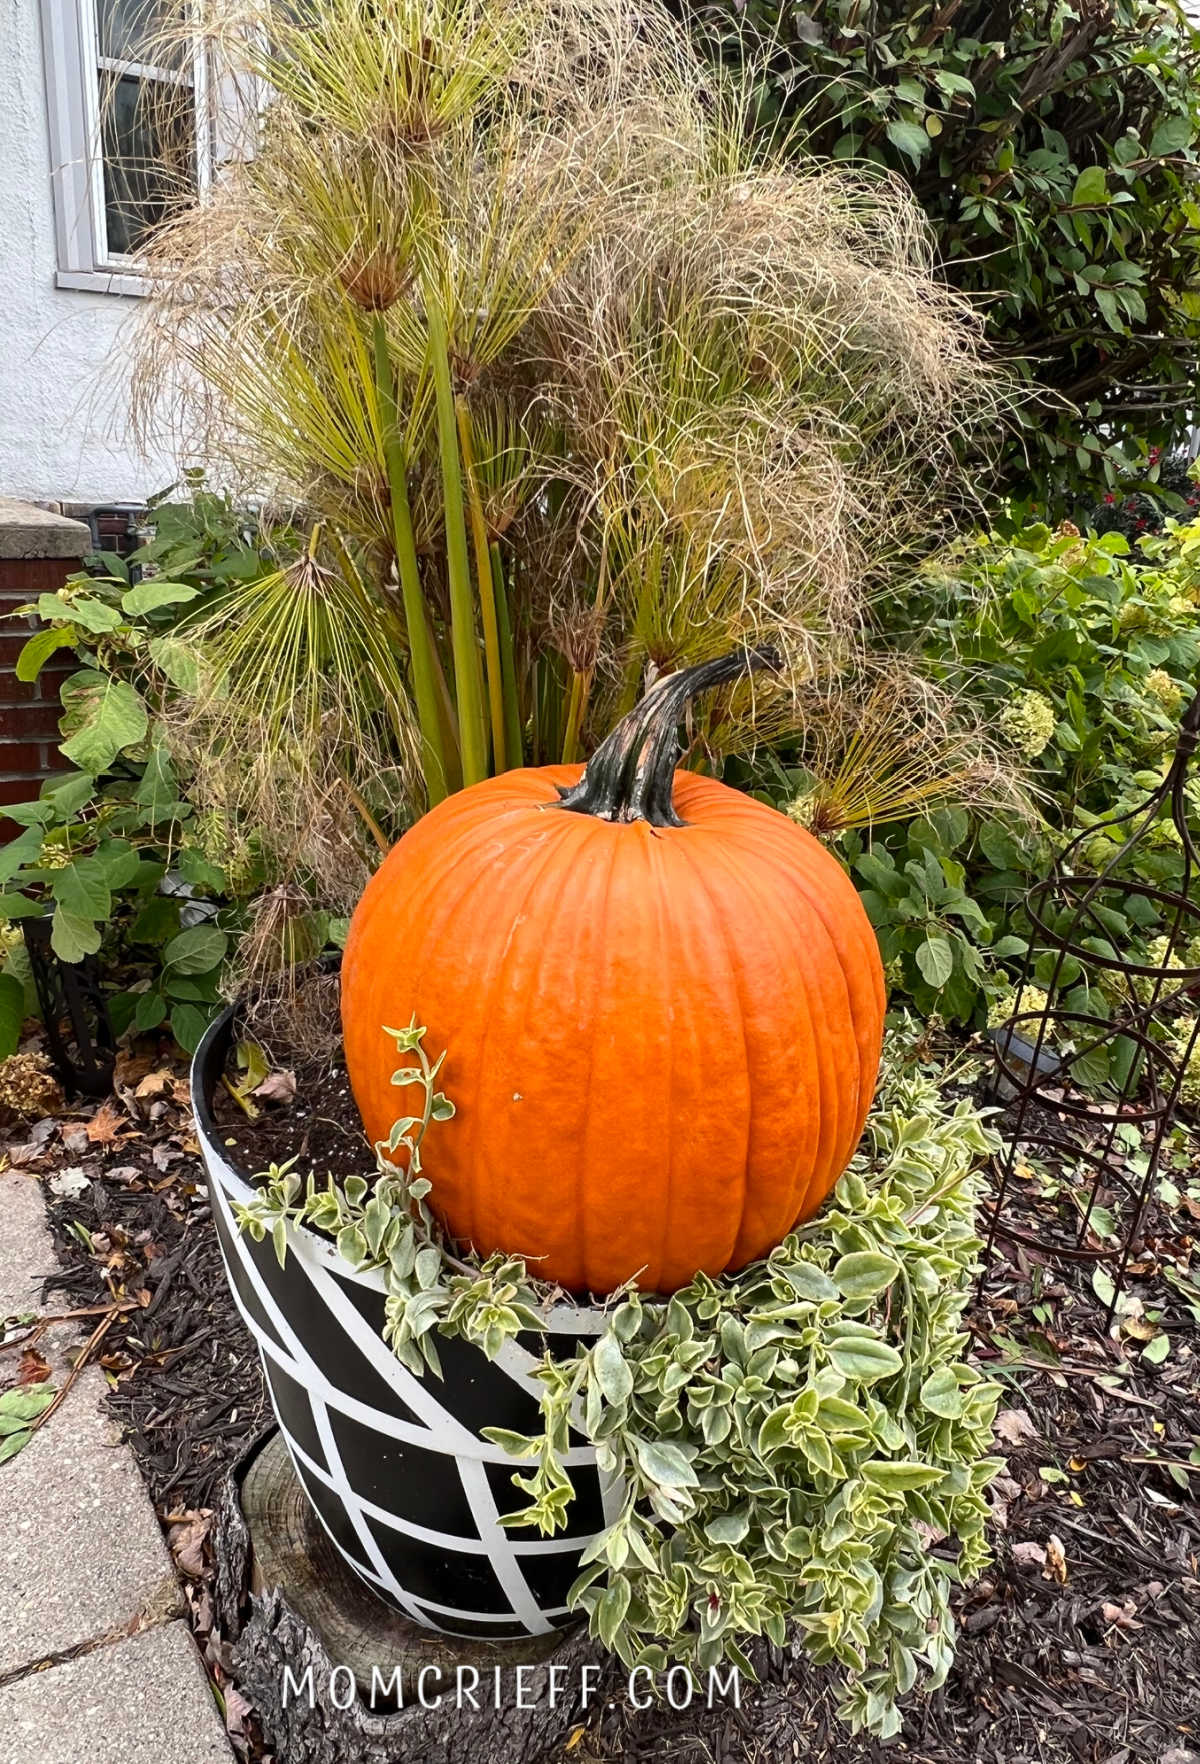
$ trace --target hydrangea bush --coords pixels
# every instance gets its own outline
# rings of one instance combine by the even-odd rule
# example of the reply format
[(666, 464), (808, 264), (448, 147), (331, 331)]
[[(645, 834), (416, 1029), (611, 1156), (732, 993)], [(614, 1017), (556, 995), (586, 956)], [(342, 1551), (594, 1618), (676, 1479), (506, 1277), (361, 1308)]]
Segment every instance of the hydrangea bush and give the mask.
[[(891, 990), (910, 997), (922, 1015), (979, 1026), (998, 1018), (1026, 952), (1025, 895), (1071, 836), (1093, 829), (1080, 854), (1089, 870), (1102, 870), (1117, 854), (1128, 828), (1110, 833), (1100, 823), (1135, 806), (1160, 782), (1200, 670), (1200, 522), (1169, 522), (1166, 531), (1132, 545), (1122, 534), (1086, 535), (1070, 524), (1029, 526), (1013, 536), (977, 535), (942, 554), (885, 611), (895, 639), (921, 646), (931, 672), (1008, 741), (1013, 769), (1031, 784), (1032, 811), (1024, 816), (946, 806), (916, 821), (843, 836), (838, 847), (857, 878), (884, 955)], [(1176, 828), (1164, 816), (1141, 843), (1136, 861), (1139, 880), (1171, 890), (1182, 881), (1183, 857)], [(1113, 937), (1131, 951), (1148, 952), (1165, 928), (1150, 900), (1110, 926)], [(1107, 1010), (1102, 974), (1090, 986), (1078, 963), (1068, 963), (1058, 979), (1074, 993), (1065, 1008), (1093, 1014)], [(1033, 977), (1039, 987), (1049, 985), (1055, 958), (1046, 956)]]

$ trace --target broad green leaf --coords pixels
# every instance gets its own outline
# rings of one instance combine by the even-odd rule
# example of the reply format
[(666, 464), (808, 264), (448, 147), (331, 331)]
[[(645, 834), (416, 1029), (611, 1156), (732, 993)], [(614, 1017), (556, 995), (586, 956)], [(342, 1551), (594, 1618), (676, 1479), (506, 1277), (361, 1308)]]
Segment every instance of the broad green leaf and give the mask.
[(40, 630), (30, 637), (19, 654), (15, 670), (18, 680), (28, 684), (34, 681), (49, 658), (60, 648), (70, 648), (74, 646), (77, 634), (73, 626), (52, 626)]
[(0, 1466), (14, 1458), (22, 1451), (32, 1438), (32, 1432), (27, 1428), (20, 1428), (8, 1433), (0, 1432)]
[(902, 1367), (901, 1357), (894, 1347), (882, 1341), (856, 1337), (852, 1339), (831, 1343), (828, 1351), (831, 1363), (849, 1378), (866, 1384), (898, 1373)]
[(931, 1486), (943, 1480), (945, 1471), (940, 1468), (913, 1461), (897, 1460), (876, 1460), (862, 1466), (861, 1471), (863, 1477), (877, 1487), (891, 1493), (906, 1492)]
[(709, 1522), (705, 1528), (705, 1534), (709, 1541), (715, 1544), (736, 1545), (742, 1542), (748, 1534), (750, 1527), (750, 1520), (747, 1512), (740, 1511), (735, 1513), (720, 1515)]
[(2, 892), (0, 896), (0, 918), (6, 918), (10, 920), (18, 920), (29, 917), (39, 917), (44, 915), (45, 907), (43, 902), (20, 893)]
[(914, 165), (918, 165), (932, 147), (930, 137), (923, 126), (916, 123), (897, 119), (887, 124), (886, 133), (888, 138)]
[(56, 1393), (54, 1387), (45, 1383), (28, 1385), (18, 1385), (0, 1393), (0, 1434), (7, 1434), (26, 1427), (40, 1416), (50, 1405)]
[(943, 1419), (957, 1419), (963, 1414), (966, 1400), (964, 1393), (950, 1367), (943, 1366), (938, 1368), (925, 1379), (920, 1389), (920, 1400), (925, 1407)]
[(683, 1447), (669, 1440), (649, 1440), (637, 1436), (634, 1446), (638, 1463), (648, 1480), (668, 1488), (695, 1486), (698, 1479), (689, 1454)]
[(916, 963), (923, 977), (930, 986), (936, 990), (944, 986), (950, 979), (954, 968), (953, 951), (949, 940), (941, 936), (932, 936), (925, 939), (915, 952)]
[(139, 877), (143, 861), (137, 850), (124, 839), (109, 838), (101, 840), (95, 852), (95, 861), (109, 886), (113, 890), (124, 888)]
[(596, 1610), (594, 1622), (596, 1632), (605, 1647), (611, 1648), (614, 1637), (628, 1610), (631, 1598), (631, 1587), (627, 1578), (617, 1577), (611, 1581), (600, 1600)]
[[(1093, 290), (1095, 302), (1109, 328), (1115, 332), (1124, 332), (1127, 326), (1122, 314), (1117, 295), (1110, 289), (1098, 287)], [(1075, 731), (1065, 724), (1060, 724), (1055, 734), (1059, 746), (1074, 750), (1080, 745)]]
[(1102, 166), (1091, 166), (1082, 171), (1076, 179), (1071, 198), (1072, 206), (1094, 206), (1108, 203), (1109, 197), (1106, 172)]
[(43, 834), (40, 826), (30, 826), (0, 849), (0, 882), (6, 882), (25, 866), (35, 864), (41, 852)]
[(838, 1299), (838, 1288), (826, 1273), (813, 1264), (797, 1261), (785, 1267), (782, 1271), (786, 1281), (800, 1299), (814, 1303), (820, 1303)]
[(170, 1015), (171, 1031), (177, 1043), (188, 1054), (193, 1053), (201, 1040), (210, 1019), (208, 1014), (193, 1003), (182, 1002), (173, 1004)]
[(182, 691), (193, 696), (198, 692), (200, 683), (200, 663), (194, 648), (176, 635), (165, 634), (151, 639), (148, 647), (151, 658), (168, 680)]
[(38, 601), (38, 616), (46, 620), (65, 619), (91, 633), (102, 634), (116, 629), (121, 623), (120, 613), (107, 603), (89, 595), (79, 596), (68, 605), (56, 594), (43, 592)]
[(607, 1401), (614, 1404), (623, 1403), (633, 1391), (633, 1375), (622, 1353), (620, 1344), (612, 1333), (606, 1331), (592, 1352), (592, 1361), (598, 1383)]
[(870, 852), (865, 852), (854, 862), (854, 869), (872, 887), (886, 898), (894, 895), (903, 888), (903, 877), (886, 857)]
[(1155, 130), (1149, 146), (1149, 152), (1152, 157), (1163, 157), (1180, 153), (1192, 144), (1197, 132), (1190, 115), (1180, 114), (1164, 119)]
[(121, 605), (126, 614), (133, 616), (143, 615), (166, 606), (188, 603), (198, 597), (200, 591), (185, 584), (156, 578), (142, 581), (126, 591), (121, 597)]
[(201, 924), (181, 931), (167, 943), (163, 951), (163, 970), (186, 975), (194, 975), (207, 972), (218, 966), (224, 959), (228, 946), (228, 937), (213, 924)]
[(155, 990), (151, 990), (139, 995), (133, 1013), (133, 1022), (138, 1031), (148, 1031), (157, 1027), (166, 1019), (168, 1012), (167, 1002), (161, 993)]
[(899, 1274), (899, 1266), (892, 1258), (881, 1253), (869, 1251), (861, 1251), (843, 1255), (832, 1269), (832, 1280), (844, 1297), (855, 1299), (865, 1299), (873, 1297), (890, 1286)]
[(1018, 841), (1008, 829), (999, 822), (989, 821), (982, 824), (978, 833), (979, 844), (989, 863), (997, 870), (1020, 869), (1023, 859), (1022, 849)]
[[(196, 847), (186, 846), (178, 855), (175, 866), (184, 880), (197, 887), (216, 893), (225, 892), (227, 879), (223, 870)], [(349, 920), (344, 921), (348, 929)]]
[(100, 926), (91, 917), (81, 917), (72, 913), (60, 904), (56, 906), (52, 919), (51, 946), (60, 959), (69, 963), (77, 963), (100, 949), (102, 938)]
[(367, 1246), (361, 1231), (355, 1225), (348, 1225), (338, 1233), (337, 1242), (338, 1253), (355, 1268), (367, 1259)]
[(148, 717), (145, 705), (136, 690), (126, 682), (111, 679), (91, 669), (76, 675), (64, 690), (64, 703), (67, 707), (66, 722), (74, 731), (61, 745), (63, 755), (81, 770), (94, 775), (109, 769), (118, 754), (144, 740), (148, 727)]
[(85, 772), (80, 772), (56, 779), (42, 788), (42, 797), (51, 807), (56, 819), (67, 820), (72, 818), (93, 799), (96, 790), (95, 779)]
[(480, 1429), (482, 1436), (503, 1449), (509, 1455), (520, 1458), (526, 1458), (538, 1455), (538, 1441), (534, 1438), (501, 1428), (488, 1426)]
[(82, 920), (105, 920), (110, 915), (112, 902), (105, 866), (95, 855), (73, 859), (52, 875), (52, 892), (56, 901), (68, 912)]
[(40, 829), (48, 829), (56, 817), (53, 804), (40, 797), (31, 801), (4, 806), (4, 814), (11, 820), (24, 828), (36, 827)]

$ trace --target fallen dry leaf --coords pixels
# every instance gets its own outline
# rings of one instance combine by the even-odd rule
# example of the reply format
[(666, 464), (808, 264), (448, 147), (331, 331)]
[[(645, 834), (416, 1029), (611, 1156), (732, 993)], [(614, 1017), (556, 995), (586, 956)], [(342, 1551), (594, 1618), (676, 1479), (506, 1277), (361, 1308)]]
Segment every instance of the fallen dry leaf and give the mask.
[(277, 1070), (270, 1073), (251, 1093), (256, 1099), (283, 1104), (293, 1102), (296, 1092), (296, 1077), (293, 1070)]
[(108, 1098), (100, 1106), (86, 1125), (86, 1137), (93, 1144), (108, 1145), (128, 1136), (134, 1131), (130, 1123), (113, 1098)]
[(1126, 1598), (1120, 1606), (1110, 1602), (1104, 1602), (1101, 1607), (1101, 1613), (1103, 1620), (1107, 1626), (1130, 1630), (1139, 1630), (1144, 1626), (1136, 1620), (1137, 1604), (1132, 1598)]
[(114, 1068), (114, 1081), (118, 1086), (132, 1087), (148, 1073), (154, 1069), (156, 1062), (152, 1056), (144, 1055), (136, 1055), (124, 1050), (118, 1054)]
[(204, 1547), (212, 1522), (212, 1512), (206, 1508), (187, 1512), (182, 1522), (172, 1525), (168, 1534), (169, 1547), (180, 1573), (196, 1578), (203, 1578), (206, 1569)]
[(1068, 1578), (1067, 1564), (1064, 1546), (1056, 1535), (1051, 1534), (1046, 1543), (1046, 1564), (1043, 1570), (1043, 1578), (1065, 1585)]
[(149, 1072), (139, 1081), (134, 1093), (139, 1100), (154, 1099), (170, 1093), (173, 1081), (173, 1074), (169, 1069), (163, 1068)]
[(228, 1734), (235, 1738), (244, 1736), (246, 1718), (253, 1713), (253, 1706), (237, 1689), (233, 1684), (226, 1684), (222, 1690), (225, 1707), (225, 1721)]
[(76, 1199), (90, 1188), (92, 1178), (80, 1166), (70, 1166), (51, 1175), (46, 1183), (49, 1190), (59, 1198), (68, 1199)]
[(1017, 1448), (1025, 1441), (1038, 1438), (1038, 1432), (1028, 1413), (1021, 1409), (1010, 1408), (1001, 1410), (996, 1415), (994, 1429), (997, 1436), (1006, 1443)]
[(1042, 1545), (1033, 1540), (1022, 1540), (1013, 1545), (1012, 1556), (1019, 1566), (1028, 1568), (1044, 1566), (1047, 1560), (1047, 1551)]
[(989, 1487), (993, 1521), (1000, 1530), (1007, 1530), (1010, 1504), (1021, 1497), (1024, 1492), (1020, 1483), (1007, 1475), (1001, 1474), (994, 1478)]
[(45, 1382), (51, 1375), (51, 1368), (47, 1360), (34, 1348), (28, 1347), (21, 1352), (18, 1369), (17, 1379), (19, 1385), (27, 1385)]

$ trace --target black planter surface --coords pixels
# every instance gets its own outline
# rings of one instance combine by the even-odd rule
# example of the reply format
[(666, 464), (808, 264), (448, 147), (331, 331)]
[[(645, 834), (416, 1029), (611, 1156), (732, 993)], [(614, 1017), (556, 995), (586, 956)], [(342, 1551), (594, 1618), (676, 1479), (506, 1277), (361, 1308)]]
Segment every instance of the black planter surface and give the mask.
[(209, 1105), (233, 1035), (232, 1010), (213, 1022), (196, 1052), (191, 1073), (193, 1108), (225, 1267), (239, 1309), (258, 1345), (275, 1412), (299, 1478), (320, 1520), (345, 1560), (378, 1595), (415, 1622), (449, 1634), (499, 1639), (546, 1632), (574, 1621), (564, 1602), (584, 1548), (619, 1508), (619, 1491), (605, 1487), (589, 1443), (579, 1434), (565, 1462), (576, 1490), (567, 1531), (545, 1539), (534, 1529), (501, 1527), (499, 1517), (525, 1503), (511, 1481), (512, 1471), (530, 1469), (482, 1437), (480, 1429), (493, 1425), (525, 1433), (538, 1432), (537, 1384), (531, 1375), (547, 1347), (567, 1354), (604, 1325), (597, 1311), (560, 1304), (547, 1315), (546, 1334), (519, 1336), (494, 1363), (465, 1341), (438, 1339), (444, 1378), (415, 1375), (398, 1362), (383, 1338), (385, 1295), (380, 1275), (355, 1272), (330, 1242), (305, 1229), (289, 1231), (286, 1263), (281, 1268), (269, 1237), (257, 1244), (236, 1228), (231, 1205), (252, 1198), (251, 1174), (230, 1165)]

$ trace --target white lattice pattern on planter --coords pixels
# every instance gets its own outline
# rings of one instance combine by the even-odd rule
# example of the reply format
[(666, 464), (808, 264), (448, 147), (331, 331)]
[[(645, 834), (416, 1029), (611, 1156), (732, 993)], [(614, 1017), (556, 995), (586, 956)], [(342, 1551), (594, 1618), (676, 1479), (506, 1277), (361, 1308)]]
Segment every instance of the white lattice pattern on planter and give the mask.
[[(280, 1268), (269, 1240), (256, 1244), (238, 1232), (229, 1202), (248, 1198), (249, 1189), (202, 1130), (218, 1232), (238, 1308), (259, 1346), (277, 1417), (298, 1476), (333, 1543), (357, 1575), (417, 1624), (451, 1633), (492, 1637), (546, 1633), (566, 1620), (565, 1594), (588, 1539), (615, 1515), (617, 1496), (596, 1469), (593, 1449), (581, 1439), (565, 1459), (578, 1491), (569, 1531), (551, 1539), (500, 1525), (500, 1515), (522, 1501), (510, 1480), (515, 1461), (478, 1433), (489, 1424), (534, 1431), (538, 1386), (531, 1374), (539, 1359), (516, 1342), (494, 1363), (464, 1342), (438, 1343), (457, 1414), (446, 1406), (436, 1377), (418, 1378), (398, 1362), (382, 1338), (384, 1295), (379, 1276), (354, 1274), (329, 1245), (307, 1231), (291, 1232), (285, 1268)], [(569, 1344), (597, 1327), (595, 1314), (564, 1308), (548, 1322), (548, 1334)], [(444, 1597), (447, 1582), (459, 1591), (454, 1603)]]

